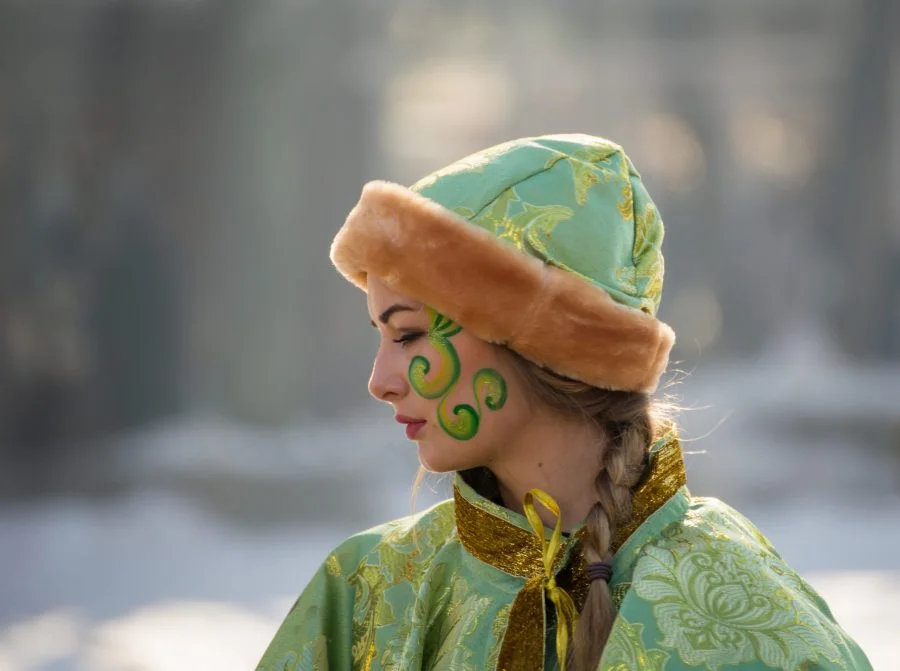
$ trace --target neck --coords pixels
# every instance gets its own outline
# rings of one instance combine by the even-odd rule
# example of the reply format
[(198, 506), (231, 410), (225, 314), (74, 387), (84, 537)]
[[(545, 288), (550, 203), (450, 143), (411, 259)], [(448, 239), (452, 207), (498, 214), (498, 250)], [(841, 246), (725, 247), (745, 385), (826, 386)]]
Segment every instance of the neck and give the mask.
[[(563, 530), (568, 531), (582, 522), (598, 499), (595, 483), (600, 467), (602, 448), (596, 430), (584, 419), (553, 416), (537, 416), (518, 433), (499, 457), (487, 465), (497, 478), (500, 492), (505, 506), (522, 514), (524, 495), (534, 487), (549, 493), (560, 507)], [(545, 525), (552, 528), (556, 523), (552, 514), (538, 504), (536, 508)]]

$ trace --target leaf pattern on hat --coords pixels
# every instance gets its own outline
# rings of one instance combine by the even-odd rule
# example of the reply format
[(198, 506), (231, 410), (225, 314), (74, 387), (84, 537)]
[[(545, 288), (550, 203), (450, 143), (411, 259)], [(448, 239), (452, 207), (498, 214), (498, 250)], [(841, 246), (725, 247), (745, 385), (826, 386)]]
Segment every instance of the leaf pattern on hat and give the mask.
[[(536, 205), (522, 200), (515, 188), (509, 188), (502, 193), (481, 213), (474, 218), (473, 222), (490, 231), (500, 239), (511, 243), (521, 251), (528, 251), (525, 242), (546, 258), (548, 253), (544, 242), (552, 236), (553, 230), (557, 224), (570, 218), (575, 214), (572, 209), (563, 205), (552, 204), (548, 205)], [(514, 214), (510, 214), (513, 204), (518, 204), (521, 210)]]
[(572, 209), (563, 205), (533, 205), (529, 203), (524, 203), (522, 212), (514, 216), (511, 221), (512, 228), (520, 238), (519, 246), (522, 247), (522, 239), (541, 254), (545, 260), (551, 257), (545, 244), (552, 236), (554, 228), (561, 222), (570, 219), (574, 214)]
[(662, 241), (662, 227), (658, 223), (659, 214), (652, 201), (647, 201), (635, 217), (635, 266), (634, 270), (635, 282), (637, 292), (645, 297), (652, 305), (650, 312), (654, 315), (660, 303), (663, 284), (664, 268), (664, 260), (660, 249)]
[(523, 252), (570, 272), (609, 292), (615, 301), (650, 314), (657, 313), (663, 281), (662, 224), (636, 170), (620, 146), (610, 140), (583, 135), (563, 135), (546, 138), (528, 138), (498, 145), (464, 158), (420, 180), (411, 188)]
[(475, 211), (470, 208), (463, 206), (457, 206), (452, 208), (451, 207), (451, 211), (468, 220), (472, 219), (475, 215)]
[[(492, 232), (501, 240), (509, 242), (521, 251), (532, 254), (536, 253), (541, 259), (575, 274), (590, 282), (591, 278), (560, 261), (557, 254), (551, 254), (547, 246), (557, 225), (561, 222), (571, 219), (575, 213), (573, 209), (563, 205), (554, 204), (546, 205), (534, 205), (522, 200), (515, 188), (511, 187), (503, 192), (481, 213), (471, 221)], [(510, 210), (515, 205), (521, 206), (521, 211), (511, 215)]]
[(626, 221), (631, 222), (634, 217), (634, 195), (630, 177), (626, 166), (623, 172), (622, 179), (622, 200), (617, 204), (617, 208), (621, 217)]
[(482, 173), (487, 165), (493, 162), (496, 157), (501, 156), (516, 142), (510, 141), (467, 156), (422, 178), (410, 187), (413, 191), (418, 192), (431, 186), (441, 178), (451, 175), (469, 172)]
[(616, 175), (615, 171), (602, 163), (616, 152), (619, 148), (611, 143), (599, 142), (594, 145), (587, 146), (573, 152), (568, 156), (561, 154), (553, 157), (546, 162), (544, 168), (548, 169), (560, 161), (568, 163), (572, 171), (575, 189), (575, 199), (577, 204), (582, 205), (586, 204), (590, 188), (596, 184), (607, 183)]
[(655, 314), (659, 306), (663, 283), (664, 263), (661, 251), (663, 228), (660, 224), (658, 212), (654, 204), (638, 180), (638, 193), (635, 193), (635, 181), (640, 179), (631, 162), (626, 158), (619, 162), (619, 177), (622, 184), (621, 199), (617, 205), (618, 212), (625, 222), (633, 223), (634, 239), (632, 254), (633, 265), (620, 268), (615, 273), (624, 290), (641, 301), (641, 309), (651, 314)]
[(509, 188), (504, 191), (487, 207), (474, 219), (477, 223), (490, 231), (500, 239), (507, 237), (513, 240), (513, 236), (507, 236), (507, 232), (511, 231), (512, 225), (508, 212), (511, 203), (520, 201), (520, 197), (514, 188)]

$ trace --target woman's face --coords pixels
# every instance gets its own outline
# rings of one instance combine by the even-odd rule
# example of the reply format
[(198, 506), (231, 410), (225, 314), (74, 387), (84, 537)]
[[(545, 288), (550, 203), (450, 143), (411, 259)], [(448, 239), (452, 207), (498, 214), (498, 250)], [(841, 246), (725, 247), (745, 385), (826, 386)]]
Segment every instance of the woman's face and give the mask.
[(517, 378), (511, 363), (504, 358), (497, 347), (477, 338), (465, 329), (427, 307), (393, 291), (378, 279), (370, 277), (368, 283), (368, 307), (371, 320), (381, 336), (368, 387), (372, 396), (392, 406), (397, 420), (404, 426), (408, 437), (417, 443), (420, 462), (427, 469), (436, 472), (456, 471), (481, 466), (490, 466), (527, 426), (530, 412), (522, 384)]

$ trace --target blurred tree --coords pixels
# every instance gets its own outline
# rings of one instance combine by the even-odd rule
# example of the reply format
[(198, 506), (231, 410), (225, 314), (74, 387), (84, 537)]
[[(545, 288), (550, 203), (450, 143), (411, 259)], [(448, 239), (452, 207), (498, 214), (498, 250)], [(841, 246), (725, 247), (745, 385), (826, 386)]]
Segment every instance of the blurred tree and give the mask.
[(25, 487), (32, 483), (41, 465), (53, 458), (54, 448), (63, 438), (79, 433), (79, 414), (87, 370), (82, 314), (83, 285), (80, 265), (84, 247), (74, 202), (74, 188), (67, 172), (67, 141), (79, 97), (72, 94), (79, 81), (79, 69), (70, 54), (76, 52), (85, 28), (81, 10), (65, 6), (52, 18), (30, 2), (0, 5), (0, 210), (4, 223), (0, 228), (0, 449), (32, 466), (21, 479)]
[(181, 408), (178, 368), (181, 359), (178, 290), (173, 251), (162, 242), (159, 208), (155, 205), (148, 178), (153, 169), (142, 146), (148, 129), (141, 125), (141, 113), (155, 97), (137, 84), (146, 80), (147, 61), (156, 57), (160, 36), (146, 9), (129, 2), (102, 5), (94, 15), (94, 28), (88, 41), (88, 118), (93, 128), (93, 162), (90, 179), (84, 184), (88, 210), (84, 212), (94, 233), (91, 275), (90, 324), (96, 370), (95, 381), (103, 430), (122, 430), (175, 413)]
[(834, 89), (836, 117), (826, 150), (826, 160), (819, 175), (817, 216), (827, 240), (831, 268), (840, 283), (832, 304), (831, 323), (847, 352), (863, 360), (895, 358), (900, 354), (900, 278), (895, 270), (900, 264), (900, 250), (891, 232), (891, 188), (891, 138), (898, 130), (898, 120), (890, 115), (891, 98), (898, 76), (891, 71), (900, 34), (900, 6), (893, 0), (863, 0), (857, 4), (858, 18), (852, 55), (841, 86)]
[(185, 187), (201, 169), (203, 136), (196, 118), (205, 113), (206, 53), (215, 53), (215, 4), (198, 3), (183, 7), (167, 3), (59, 3), (52, 13), (36, 3), (4, 3), (0, 5), (0, 207), (6, 224), (0, 233), (0, 435), (33, 456), (39, 443), (62, 443), (154, 419), (181, 410), (183, 323), (178, 303), (183, 280), (181, 254), (196, 236), (177, 227), (199, 228), (183, 210), (196, 210)]
[(206, 352), (201, 385), (212, 398), (212, 404), (247, 420), (279, 423), (297, 414), (339, 415), (360, 384), (359, 371), (368, 354), (358, 346), (366, 340), (343, 326), (349, 306), (358, 295), (335, 276), (327, 256), (330, 241), (370, 174), (378, 140), (378, 79), (370, 58), (383, 32), (386, 13), (346, 0), (324, 3), (227, 4), (228, 35), (217, 96), (219, 111), (215, 131), (220, 150), (210, 188), (218, 206), (215, 213), (223, 234), (209, 246), (199, 299), (204, 305), (198, 347)]

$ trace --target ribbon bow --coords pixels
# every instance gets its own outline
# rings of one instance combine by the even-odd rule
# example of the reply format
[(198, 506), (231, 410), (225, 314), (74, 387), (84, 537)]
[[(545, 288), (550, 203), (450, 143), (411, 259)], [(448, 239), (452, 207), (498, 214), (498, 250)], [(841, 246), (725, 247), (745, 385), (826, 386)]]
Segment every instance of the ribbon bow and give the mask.
[[(550, 495), (539, 489), (531, 489), (524, 497), (524, 512), (535, 534), (540, 540), (542, 552), (544, 573), (543, 580), (543, 589), (554, 605), (557, 618), (556, 647), (557, 657), (561, 671), (565, 671), (568, 647), (569, 634), (577, 622), (578, 612), (570, 595), (555, 582), (554, 568), (562, 543), (562, 524), (560, 508)], [(534, 499), (536, 499), (557, 518), (549, 543), (546, 537), (543, 524), (535, 508)]]

